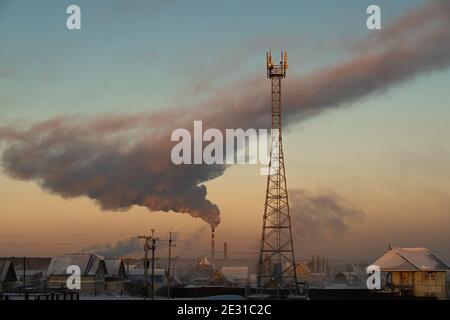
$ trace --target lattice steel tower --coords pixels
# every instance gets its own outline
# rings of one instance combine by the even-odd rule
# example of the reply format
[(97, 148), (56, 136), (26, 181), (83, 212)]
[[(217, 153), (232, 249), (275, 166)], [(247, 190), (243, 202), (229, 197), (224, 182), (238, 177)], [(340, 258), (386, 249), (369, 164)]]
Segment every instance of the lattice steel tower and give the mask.
[(262, 234), (261, 238), (257, 280), (258, 294), (267, 293), (276, 291), (276, 298), (280, 298), (281, 291), (287, 289), (293, 294), (297, 294), (297, 278), (295, 265), (294, 248), (291, 226), (286, 179), (282, 140), (281, 82), (286, 76), (286, 72), (288, 68), (286, 51), (281, 51), (280, 64), (273, 64), (271, 51), (266, 54), (267, 76), (271, 81), (272, 95), (272, 133), (269, 172), (267, 180), (267, 186)]

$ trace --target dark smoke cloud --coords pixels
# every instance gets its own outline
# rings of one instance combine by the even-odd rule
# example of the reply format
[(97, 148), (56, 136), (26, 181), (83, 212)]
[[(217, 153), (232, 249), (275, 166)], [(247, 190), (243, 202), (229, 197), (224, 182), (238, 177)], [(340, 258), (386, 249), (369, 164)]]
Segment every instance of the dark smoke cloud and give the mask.
[(99, 254), (106, 257), (121, 257), (129, 255), (143, 250), (143, 246), (140, 242), (137, 237), (133, 237), (122, 241), (118, 241), (115, 245), (108, 244), (100, 245), (96, 245), (85, 248), (81, 251), (84, 253), (90, 253), (90, 252)]
[(96, 119), (88, 119), (84, 117), (61, 117), (37, 124), (23, 130), (15, 128), (0, 128), (0, 136), (10, 141), (3, 153), (2, 164), (6, 173), (17, 179), (37, 181), (45, 189), (66, 198), (86, 196), (97, 201), (103, 210), (125, 210), (134, 205), (146, 206), (152, 211), (172, 211), (189, 214), (195, 217), (200, 217), (211, 225), (217, 225), (220, 220), (218, 207), (206, 199), (206, 187), (198, 184), (223, 174), (225, 167), (213, 165), (177, 166), (170, 161), (170, 137), (160, 134), (160, 128), (154, 129), (158, 116), (141, 117), (133, 116), (113, 116)]
[[(96, 118), (80, 117), (60, 117), (36, 124), (28, 128), (0, 126), (0, 138), (4, 143), (2, 165), (5, 173), (17, 179), (37, 181), (44, 189), (67, 198), (86, 196), (96, 201), (105, 210), (126, 210), (135, 205), (148, 207), (152, 211), (171, 211), (190, 214), (201, 219), (214, 226), (220, 223), (219, 208), (206, 199), (207, 191), (203, 183), (223, 174), (226, 167), (219, 165), (197, 165), (175, 166), (170, 160), (170, 132), (176, 128), (192, 128), (193, 120), (203, 120), (204, 127), (227, 128), (264, 128), (270, 125), (270, 100), (267, 82), (259, 76), (238, 86), (220, 90), (202, 104), (193, 108), (182, 108), (153, 113), (105, 116)], [(425, 73), (448, 68), (450, 61), (450, 1), (434, 1), (421, 8), (414, 10), (355, 46), (353, 57), (342, 63), (334, 65), (304, 77), (291, 76), (285, 83), (284, 95), (285, 123), (292, 124), (333, 108), (348, 106), (362, 98), (385, 91), (394, 86)]]
[(350, 223), (361, 221), (365, 215), (361, 210), (355, 209), (349, 206), (346, 202), (333, 192), (325, 192), (313, 194), (304, 190), (294, 189), (289, 192), (291, 213), (293, 221), (294, 233), (294, 238), (307, 242), (320, 242), (335, 238), (340, 235), (344, 234), (349, 228)]

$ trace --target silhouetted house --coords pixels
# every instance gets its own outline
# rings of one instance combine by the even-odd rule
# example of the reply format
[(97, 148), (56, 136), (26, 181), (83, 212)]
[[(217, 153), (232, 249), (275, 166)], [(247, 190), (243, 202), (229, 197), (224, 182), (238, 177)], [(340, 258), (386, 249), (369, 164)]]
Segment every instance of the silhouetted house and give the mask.
[(222, 273), (232, 286), (248, 286), (249, 284), (249, 270), (247, 266), (238, 266), (234, 267), (222, 267)]
[(189, 283), (190, 283), (196, 286), (201, 286), (208, 285), (210, 279), (213, 274), (214, 270), (214, 266), (206, 257), (202, 257), (204, 258), (198, 259), (197, 263), (194, 267), (190, 272), (187, 278)]
[(310, 270), (306, 263), (301, 262), (297, 262), (296, 265), (296, 271), (297, 279), (300, 281), (308, 282), (313, 280), (314, 278), (313, 274)]
[(433, 297), (440, 299), (446, 299), (446, 272), (450, 267), (425, 248), (388, 248), (390, 249), (371, 264), (379, 267), (386, 280), (382, 285), (382, 290), (390, 292), (397, 293), (402, 296)]
[(297, 262), (296, 265), (296, 271), (297, 281), (305, 284), (305, 286), (307, 282), (308, 287), (319, 288), (323, 287), (327, 278), (325, 273), (321, 273), (317, 272), (316, 273), (312, 272), (310, 268), (306, 262)]
[[(134, 266), (130, 266), (127, 276), (128, 281), (127, 288), (135, 288), (131, 290), (138, 288), (143, 288), (145, 285), (145, 269)], [(154, 273), (154, 286), (156, 294), (160, 294), (167, 295), (168, 276), (167, 269), (159, 268), (155, 268)], [(175, 277), (171, 273), (171, 279), (170, 283), (171, 287), (180, 286), (181, 282)], [(151, 267), (148, 270), (147, 274), (148, 288), (151, 289), (152, 277), (152, 272)]]
[(122, 258), (104, 258), (106, 268), (105, 281), (105, 290), (112, 292), (123, 293), (126, 279), (127, 275), (126, 274), (126, 270)]
[(7, 260), (3, 260), (5, 261), (0, 261), (0, 292), (8, 291), (14, 289), (17, 279), (15, 270), (12, 262)]
[[(130, 268), (127, 276), (129, 281), (133, 283), (138, 284), (143, 286), (145, 283), (145, 268)], [(167, 278), (166, 269), (159, 268), (155, 268), (154, 273), (155, 288), (157, 289), (161, 287), (167, 283)], [(147, 280), (150, 287), (152, 280), (152, 270), (150, 266), (147, 271)]]
[[(51, 258), (45, 257), (12, 257), (8, 259), (0, 258), (2, 260), (8, 260), (12, 262), (16, 275), (18, 284), (17, 285), (21, 287), (24, 285), (29, 288), (44, 289), (47, 281), (46, 277), (46, 273), (49, 265), (51, 261)], [(24, 268), (24, 262), (25, 264), (25, 271)]]
[[(204, 276), (195, 276), (191, 278), (190, 283), (194, 286), (205, 286), (209, 285), (209, 283), (210, 277)], [(190, 287), (190, 285), (186, 286), (189, 287)]]
[(70, 275), (72, 275), (67, 273), (68, 266), (79, 266), (81, 273), (81, 287), (80, 292), (84, 293), (95, 294), (103, 292), (105, 285), (105, 276), (107, 272), (105, 262), (103, 257), (93, 254), (70, 254), (62, 256), (56, 257), (52, 259), (47, 271), (48, 281), (48, 287), (51, 288), (67, 289), (67, 280)]
[(213, 264), (205, 257), (199, 259), (197, 264), (192, 271), (197, 275), (199, 276), (203, 276), (208, 277), (212, 275), (214, 268)]
[(207, 284), (210, 286), (218, 286), (222, 287), (226, 286), (226, 287), (230, 286), (230, 282), (224, 275), (224, 274), (219, 271), (214, 271), (209, 279)]
[(16, 274), (18, 278), (18, 280), (21, 284), (25, 283), (26, 286), (31, 287), (37, 288), (38, 287), (43, 287), (45, 284), (45, 278), (46, 276), (44, 271), (40, 270), (31, 270), (25, 269), (25, 275), (23, 269), (16, 269)]
[(334, 283), (338, 285), (343, 285), (341, 286), (352, 288), (359, 288), (363, 286), (363, 284), (361, 276), (358, 272), (352, 271), (342, 271), (344, 272), (340, 272), (335, 275)]

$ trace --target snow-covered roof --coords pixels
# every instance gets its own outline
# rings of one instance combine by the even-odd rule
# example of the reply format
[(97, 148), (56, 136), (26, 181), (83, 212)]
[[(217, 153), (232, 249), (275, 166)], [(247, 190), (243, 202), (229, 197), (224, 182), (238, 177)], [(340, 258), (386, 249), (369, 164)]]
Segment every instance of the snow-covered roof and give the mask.
[(448, 265), (443, 262), (433, 254), (427, 248), (390, 248), (387, 252), (377, 259), (372, 264), (380, 267), (381, 271), (446, 271), (450, 269)]
[(358, 282), (361, 278), (361, 276), (358, 272), (354, 271), (343, 271), (336, 274), (335, 278), (337, 277), (341, 277), (341, 276), (345, 277), (348, 281), (353, 280), (358, 280)]
[(122, 268), (122, 272), (125, 272), (123, 271), (124, 269), (123, 262), (121, 258), (105, 258), (104, 261), (105, 261), (106, 271), (106, 276), (111, 277), (117, 277), (121, 276), (120, 273)]
[(47, 271), (47, 276), (54, 275), (67, 275), (67, 268), (71, 265), (75, 265), (80, 267), (82, 275), (97, 275), (100, 270), (99, 269), (100, 265), (104, 267), (104, 257), (94, 254), (69, 254), (63, 256), (55, 257), (52, 259)]
[[(145, 269), (143, 268), (131, 268), (133, 269), (129, 269), (128, 275), (131, 276), (144, 276), (145, 272)], [(155, 276), (165, 276), (166, 274), (166, 269), (160, 268), (155, 268), (154, 272)], [(151, 267), (149, 267), (147, 271), (148, 276), (150, 277), (152, 273)]]
[(307, 262), (303, 262), (300, 261), (296, 262), (296, 268), (297, 274), (300, 271), (302, 271), (307, 274), (312, 276), (313, 274), (313, 273), (309, 268), (307, 264)]
[(203, 257), (198, 263), (199, 266), (210, 266), (212, 265), (210, 261), (205, 257)]
[(248, 279), (248, 267), (246, 266), (240, 266), (238, 267), (223, 267), (222, 269), (222, 273), (228, 280), (233, 282), (238, 281), (247, 281)]
[(216, 270), (213, 273), (208, 280), (208, 281), (210, 284), (219, 283), (228, 283), (229, 281), (226, 276), (222, 273)]
[[(41, 270), (32, 270), (26, 269), (25, 271), (25, 275), (28, 276), (34, 276), (45, 273)], [(16, 269), (16, 274), (19, 276), (23, 276), (23, 272), (24, 273), (23, 269)]]

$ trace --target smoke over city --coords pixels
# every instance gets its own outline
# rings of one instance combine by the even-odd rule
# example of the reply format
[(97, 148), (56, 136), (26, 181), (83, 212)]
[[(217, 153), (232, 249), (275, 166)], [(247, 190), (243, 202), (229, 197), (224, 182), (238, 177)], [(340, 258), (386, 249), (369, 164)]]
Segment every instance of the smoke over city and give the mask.
[(62, 117), (34, 125), (24, 130), (2, 128), (0, 135), (7, 139), (7, 149), (3, 152), (2, 163), (7, 174), (19, 180), (34, 180), (44, 189), (66, 198), (86, 196), (94, 200), (105, 210), (126, 210), (135, 205), (146, 206), (152, 211), (172, 211), (182, 213), (188, 213), (194, 217), (200, 217), (208, 223), (214, 226), (220, 222), (218, 207), (206, 199), (206, 187), (199, 184), (223, 174), (224, 167), (212, 165), (184, 166), (175, 166), (170, 159), (170, 137), (160, 136), (152, 122), (154, 118), (142, 119), (135, 117), (117, 117), (113, 116), (93, 120), (82, 117)]
[(294, 189), (289, 191), (291, 213), (293, 218), (294, 231), (297, 240), (308, 242), (322, 242), (334, 238), (345, 233), (349, 228), (350, 223), (361, 221), (365, 215), (361, 210), (353, 208), (337, 195), (333, 192), (312, 193), (301, 189)]
[(132, 237), (125, 240), (118, 241), (114, 244), (106, 244), (102, 245), (100, 244), (91, 246), (83, 249), (82, 252), (87, 253), (93, 252), (97, 253), (106, 257), (118, 257), (118, 256), (122, 257), (131, 255), (136, 253), (142, 251), (143, 246), (137, 237)]
[[(170, 140), (170, 132), (176, 128), (192, 128), (193, 120), (203, 120), (204, 127), (225, 128), (267, 128), (270, 124), (270, 100), (266, 81), (259, 75), (238, 88), (232, 87), (211, 95), (210, 99), (198, 106), (166, 110), (158, 112), (127, 115), (110, 115), (94, 117), (80, 116), (63, 116), (27, 126), (10, 124), (0, 127), (0, 139), (3, 143), (2, 166), (6, 175), (20, 180), (37, 182), (43, 189), (65, 198), (86, 197), (96, 201), (103, 210), (127, 210), (133, 206), (145, 206), (151, 211), (186, 213), (202, 219), (213, 227), (220, 223), (220, 212), (218, 207), (207, 199), (207, 190), (204, 183), (224, 174), (226, 167), (222, 165), (174, 165), (169, 158), (173, 144)], [(425, 73), (445, 69), (450, 65), (450, 2), (430, 3), (409, 13), (376, 33), (371, 37), (355, 44), (351, 58), (303, 77), (291, 75), (284, 88), (285, 123), (290, 125), (331, 109), (348, 106), (369, 95), (382, 93), (391, 88)], [(320, 198), (313, 198), (307, 203), (319, 206), (301, 207), (307, 214), (302, 216), (303, 222), (320, 224), (324, 222), (312, 220), (308, 213), (324, 210), (330, 214), (324, 218), (333, 232), (345, 229), (345, 224), (338, 220), (357, 213), (345, 211), (334, 202)]]

